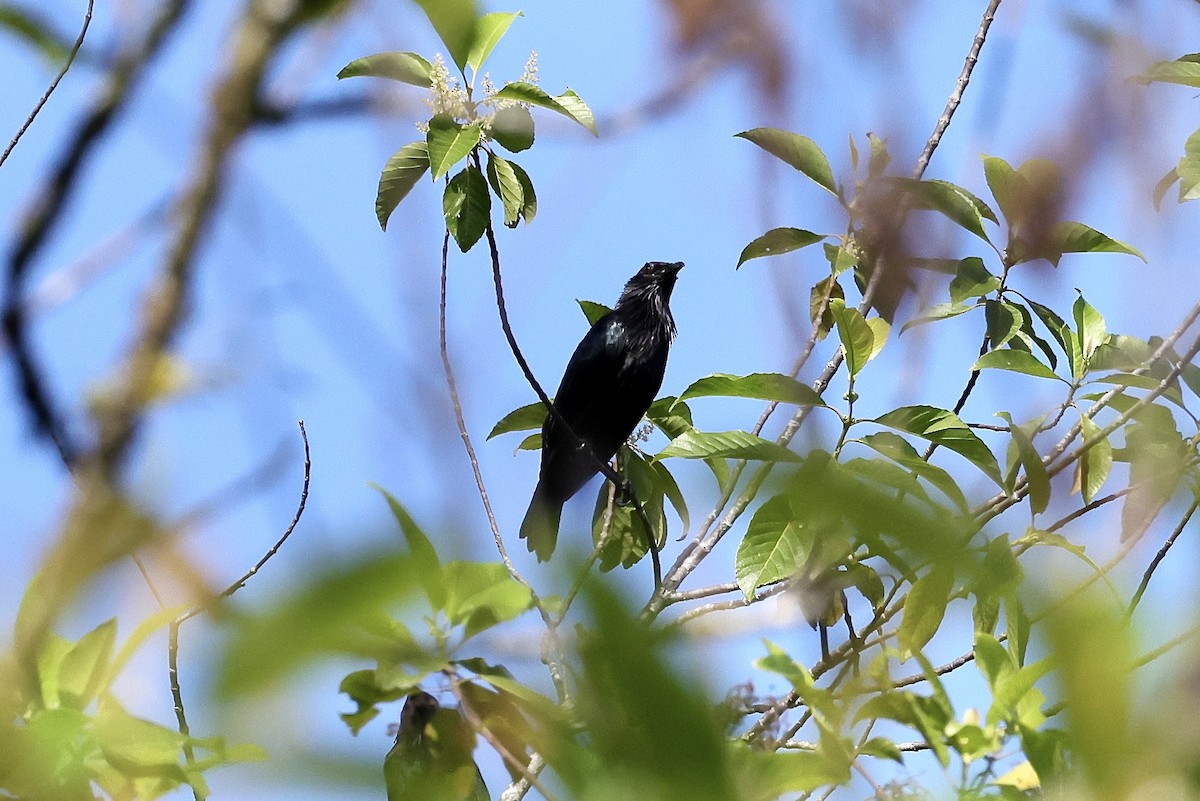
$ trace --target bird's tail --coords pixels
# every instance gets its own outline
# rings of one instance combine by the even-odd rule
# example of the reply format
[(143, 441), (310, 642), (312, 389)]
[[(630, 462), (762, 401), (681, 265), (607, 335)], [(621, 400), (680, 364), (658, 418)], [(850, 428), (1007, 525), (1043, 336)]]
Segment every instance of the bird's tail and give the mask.
[(540, 481), (520, 529), (520, 537), (526, 540), (529, 551), (535, 553), (540, 562), (548, 561), (554, 551), (557, 539), (563, 503), (545, 497)]

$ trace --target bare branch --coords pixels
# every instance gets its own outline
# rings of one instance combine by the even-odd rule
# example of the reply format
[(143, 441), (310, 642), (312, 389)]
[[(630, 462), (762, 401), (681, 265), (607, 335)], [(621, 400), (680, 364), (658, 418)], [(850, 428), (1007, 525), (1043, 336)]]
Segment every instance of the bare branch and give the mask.
[(922, 177), (956, 110), (968, 85), (974, 68), (1001, 0), (990, 0), (984, 14), (953, 91), (950, 96), (946, 106), (920, 156), (913, 174), (914, 178), (918, 179)]
[(1200, 506), (1200, 499), (1193, 501), (1177, 525), (1152, 560), (1143, 575), (1138, 587), (1129, 603), (1128, 614), (1132, 616), (1147, 588), (1153, 574), (1197, 510)]
[[(224, 590), (181, 614), (172, 621), (168, 630), (168, 665), (169, 681), (177, 723), (178, 730), (185, 738), (190, 737), (190, 728), (187, 721), (178, 670), (179, 632), (183, 623), (207, 611), (218, 602), (231, 596), (244, 586), (280, 549), (296, 528), (306, 507), (311, 481), (311, 454), (305, 425), (301, 419), (299, 425), (304, 447), (304, 473), (300, 498), (293, 518), (281, 536), (256, 564)], [(185, 740), (183, 747), (185, 758), (189, 764), (194, 763), (194, 754), (190, 741)], [(196, 801), (201, 801), (202, 795), (199, 789), (193, 785), (193, 795)]]
[(0, 167), (5, 162), (21, 138), (31, 125), (72, 65), (75, 58), (82, 45), (92, 19), (94, 0), (88, 0), (83, 23), (80, 32), (61, 69), (39, 100), (0, 156)]

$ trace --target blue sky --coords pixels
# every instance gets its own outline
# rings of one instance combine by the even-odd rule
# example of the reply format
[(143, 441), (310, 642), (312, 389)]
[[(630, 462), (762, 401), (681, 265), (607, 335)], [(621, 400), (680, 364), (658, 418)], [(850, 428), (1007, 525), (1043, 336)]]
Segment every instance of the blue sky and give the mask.
[[(394, 541), (384, 506), (368, 481), (387, 487), (452, 551), (485, 558), (493, 551), (450, 414), (437, 354), (437, 277), (441, 232), (439, 187), (422, 183), (380, 232), (372, 211), (377, 173), (393, 150), (418, 137), (419, 92), (406, 87), (391, 95), (402, 111), (258, 132), (239, 149), (236, 171), (198, 265), (194, 307), (179, 345), (195, 388), (154, 413), (129, 464), (130, 491), (168, 519), (178, 517), (281, 452), (267, 483), (186, 531), (179, 547), (217, 585), (251, 565), (291, 517), (299, 484), (298, 418), (307, 422), (314, 458), (313, 499), (289, 547), (239, 597), (245, 605), (287, 589), (303, 566)], [(764, 214), (761, 152), (733, 134), (762, 124), (809, 135), (825, 149), (840, 180), (849, 175), (847, 137), (873, 132), (888, 139), (898, 171), (907, 174), (952, 89), (984, 3), (914, 0), (877, 13), (869, 3), (775, 3), (769, 8), (789, 49), (788, 110), (762, 108), (744, 70), (721, 70), (669, 115), (600, 138), (538, 112), (538, 142), (518, 159), (536, 184), (540, 208), (532, 227), (498, 232), (513, 327), (535, 372), (551, 389), (586, 325), (574, 299), (613, 303), (625, 280), (647, 259), (687, 262), (672, 303), (680, 332), (662, 390), (673, 395), (704, 374), (787, 370), (806, 332), (788, 314), (825, 270), (818, 250), (733, 268), (744, 244), (776, 224), (837, 233), (842, 225), (832, 198), (788, 168), (774, 169)], [(1123, 81), (1148, 61), (1193, 51), (1200, 22), (1194, 3), (1006, 0), (958, 114), (926, 173), (986, 194), (979, 154), (1010, 160), (1064, 153), (1087, 132), (1101, 143), (1067, 215), (1140, 247), (1150, 264), (1119, 256), (1067, 257), (1057, 272), (1028, 276), (1027, 288), (1054, 307), (1065, 307), (1079, 287), (1118, 333), (1165, 334), (1194, 301), (1195, 206), (1149, 207), (1149, 188), (1176, 160), (1196, 123), (1194, 93), (1179, 87), (1139, 88)], [(88, 170), (63, 225), (35, 267), (32, 288), (75, 263), (181, 183), (205, 114), (202, 105), (236, 4), (216, 2), (194, 8)], [(668, 46), (670, 24), (660, 5), (636, 2), (576, 4), (540, 0), (488, 9), (525, 11), (488, 62), (494, 79), (517, 78), (530, 51), (537, 50), (543, 87), (555, 94), (569, 85), (589, 103), (602, 123), (673, 83), (688, 59)], [(534, 400), (499, 334), (486, 252), (451, 255), (449, 327), (465, 412), (503, 528), (515, 532), (537, 474), (536, 456), (512, 453), (517, 437), (483, 442), (488, 429), (509, 410)], [(60, 406), (80, 422), (85, 401), (124, 350), (133, 312), (162, 255), (162, 235), (144, 235), (80, 294), (38, 316), (35, 339)], [(0, 476), (5, 559), (0, 560), (0, 620), (8, 619), (61, 514), (71, 487), (52, 452), (32, 437), (8, 366), (0, 372)], [(366, 2), (337, 33), (293, 45), (272, 84), (284, 95), (326, 99), (368, 90), (367, 80), (336, 82), (339, 67), (361, 55), (394, 48), (432, 55), (439, 47), (415, 6)], [(894, 338), (858, 389), (877, 414), (905, 402), (952, 406), (977, 346), (979, 321), (961, 319)], [(98, 77), (83, 65), (70, 73), (0, 174), (0, 240), (11, 243), (20, 213)], [(380, 720), (352, 741), (334, 715), (346, 705), (332, 693), (340, 664), (304, 682), (305, 712), (284, 715), (316, 741), (367, 758), (387, 750)], [(15, 130), (53, 72), (36, 54), (0, 38), (1, 130)], [(70, 626), (83, 630), (116, 613), (128, 627), (152, 602), (131, 565), (100, 581)], [(165, 721), (168, 708), (161, 646), (152, 642), (127, 689), (133, 710)], [(1055, 399), (1043, 387), (984, 380), (969, 409), (1007, 408), (1024, 420)], [(708, 431), (750, 426), (760, 411), (755, 402), (697, 402), (697, 424)], [(266, 798), (289, 795), (286, 783), (239, 768), (213, 777), (214, 789)], [(1101, 85), (1132, 115), (1109, 129), (1078, 128)], [(801, 658), (814, 657), (815, 639), (766, 614), (756, 620)], [(756, 628), (726, 642), (734, 670), (712, 676), (715, 687), (737, 680), (760, 635)], [(1183, 542), (1147, 603), (1161, 605), (1198, 553)], [(680, 466), (696, 521), (715, 498), (702, 470)], [(84, 3), (33, 2), (63, 32), (74, 31)], [(116, 24), (110, 4), (99, 4), (88, 44), (107, 53)], [(1082, 21), (1116, 33), (1119, 58), (1111, 59), (1081, 37)], [(938, 226), (932, 249), (969, 256), (970, 239)], [(707, 580), (726, 580), (733, 548), (715, 555)], [(802, 439), (831, 446), (830, 429), (812, 420)], [(584, 526), (590, 502), (570, 504), (565, 525)], [(191, 670), (203, 676), (204, 624), (199, 624)], [(640, 595), (650, 578), (641, 566), (623, 581)], [(828, 342), (804, 374), (810, 379), (831, 352)], [(520, 565), (543, 583), (555, 580), (526, 560)]]

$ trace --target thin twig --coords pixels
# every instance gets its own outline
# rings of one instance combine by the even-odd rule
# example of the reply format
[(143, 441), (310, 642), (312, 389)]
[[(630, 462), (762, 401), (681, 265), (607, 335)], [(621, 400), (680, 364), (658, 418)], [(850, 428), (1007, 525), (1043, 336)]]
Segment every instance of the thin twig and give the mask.
[(452, 671), (444, 671), (449, 679), (449, 689), (458, 701), (460, 710), (470, 725), (496, 752), (511, 768), (519, 772), (524, 780), (539, 791), (547, 801), (556, 801), (556, 796), (549, 792), (534, 773), (527, 768), (526, 764), (509, 751), (489, 729), (471, 707), (461, 689), (462, 679)]
[(82, 27), (74, 44), (67, 56), (65, 63), (0, 156), (0, 167), (5, 162), (21, 138), (31, 125), (72, 65), (75, 58), (82, 45), (92, 19), (94, 0), (88, 0)]
[[(535, 377), (518, 344), (510, 324), (505, 304), (498, 248), (490, 215), (485, 222), (485, 232), (490, 252), (496, 301), (502, 328), (510, 348), (522, 372), (549, 414), (561, 428), (572, 446), (583, 448), (590, 454), (605, 478), (622, 488), (627, 497), (631, 499), (645, 531), (648, 547), (652, 560), (656, 593), (662, 585), (662, 573), (658, 546), (653, 527), (647, 514), (631, 483), (627, 481), (610, 465), (595, 454), (588, 443), (576, 434), (560, 413)], [(471, 152), (475, 167), (482, 172), (478, 149)]]
[[(495, 543), (505, 569), (514, 580), (528, 590), (533, 603), (549, 632), (554, 633), (555, 622), (540, 596), (532, 585), (519, 571), (510, 557), (505, 546), (484, 480), (478, 458), (467, 428), (458, 390), (456, 378), (449, 355), (447, 331), (448, 265), (450, 233), (448, 229), (444, 234), (440, 278), (439, 315), (439, 346), (441, 359), (457, 427), (471, 466), (477, 489)], [(561, 702), (570, 697), (561, 670), (555, 663), (561, 661), (561, 647), (555, 635), (554, 644), (557, 652), (549, 666), (551, 675)]]
[[(311, 454), (305, 425), (302, 419), (298, 423), (304, 446), (304, 473), (299, 503), (291, 521), (281, 536), (254, 566), (219, 593), (187, 610), (170, 623), (168, 633), (168, 663), (169, 681), (179, 733), (184, 737), (183, 748), (186, 761), (191, 766), (195, 760), (182, 694), (178, 669), (179, 631), (184, 622), (208, 611), (218, 602), (231, 596), (244, 586), (266, 563), (276, 555), (298, 525), (306, 507), (311, 481)], [(192, 789), (195, 801), (201, 801), (203, 796), (198, 788), (193, 784)]]
[(1128, 609), (1128, 615), (1132, 616), (1147, 588), (1153, 574), (1197, 510), (1200, 505), (1200, 499), (1193, 501), (1178, 524), (1153, 558), (1143, 575), (1138, 587), (1131, 600)]
[(991, 0), (984, 14), (953, 91), (937, 123), (918, 160), (913, 175), (914, 179), (921, 179), (955, 112), (969, 83), (974, 68), (1001, 0)]

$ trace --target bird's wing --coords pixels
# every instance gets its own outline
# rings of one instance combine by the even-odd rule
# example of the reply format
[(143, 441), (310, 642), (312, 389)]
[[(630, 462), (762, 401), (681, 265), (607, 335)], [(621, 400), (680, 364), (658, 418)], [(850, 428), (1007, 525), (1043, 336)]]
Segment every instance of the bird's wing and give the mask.
[[(625, 359), (627, 332), (624, 324), (615, 314), (609, 313), (598, 320), (581, 340), (567, 365), (555, 399), (556, 407), (563, 418), (574, 428), (595, 417), (594, 407), (608, 403)], [(576, 430), (576, 433), (587, 438), (587, 432)]]

